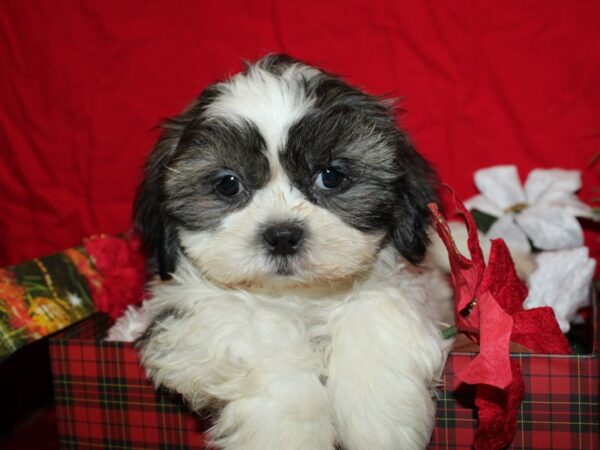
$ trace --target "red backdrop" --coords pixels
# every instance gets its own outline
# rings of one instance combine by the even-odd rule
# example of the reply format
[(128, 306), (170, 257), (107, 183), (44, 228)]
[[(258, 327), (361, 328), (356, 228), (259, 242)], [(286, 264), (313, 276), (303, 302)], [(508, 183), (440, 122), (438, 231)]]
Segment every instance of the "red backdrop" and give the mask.
[[(150, 130), (164, 118), (178, 112), (209, 82), (240, 69), (241, 58), (254, 59), (268, 52), (283, 51), (340, 74), (372, 93), (389, 93), (402, 98), (406, 115), (402, 121), (423, 154), (435, 163), (443, 178), (464, 197), (474, 194), (473, 170), (494, 164), (516, 163), (524, 177), (533, 167), (557, 167), (584, 169), (600, 144), (600, 2), (555, 0), (494, 2), (470, 1), (255, 1), (47, 0), (2, 0), (0, 10), (0, 265), (16, 262), (79, 243), (84, 236), (100, 232), (116, 233), (129, 228), (131, 203), (145, 157), (157, 136)], [(590, 199), (597, 178), (593, 170), (586, 170), (583, 199)]]

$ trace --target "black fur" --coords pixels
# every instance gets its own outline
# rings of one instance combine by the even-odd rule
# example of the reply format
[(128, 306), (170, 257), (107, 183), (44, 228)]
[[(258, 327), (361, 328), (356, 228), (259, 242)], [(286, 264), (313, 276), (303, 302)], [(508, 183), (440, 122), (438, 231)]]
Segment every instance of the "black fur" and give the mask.
[[(247, 204), (255, 191), (261, 188), (268, 181), (270, 174), (268, 159), (265, 155), (266, 147), (264, 140), (254, 125), (248, 122), (238, 123), (221, 119), (191, 126), (186, 129), (179, 145), (179, 149), (170, 164), (165, 186), (167, 197), (165, 204), (165, 211), (186, 229), (200, 231), (217, 227), (224, 215)], [(236, 175), (244, 187), (244, 191), (236, 197), (227, 197), (214, 190), (220, 178), (230, 174)]]
[[(416, 152), (406, 136), (396, 125), (393, 112), (383, 100), (366, 94), (331, 75), (325, 74), (306, 84), (307, 95), (316, 95), (315, 109), (301, 119), (289, 130), (287, 144), (281, 151), (281, 161), (292, 182), (313, 202), (333, 211), (348, 224), (366, 232), (385, 229), (401, 254), (412, 263), (417, 263), (424, 257), (428, 241), (427, 232), (430, 216), (427, 204), (437, 200), (437, 178), (429, 163)], [(315, 173), (330, 165), (348, 175), (346, 179), (337, 189), (329, 191), (314, 188)]]
[(180, 250), (176, 237), (176, 224), (174, 220), (166, 216), (164, 209), (164, 203), (166, 196), (164, 191), (165, 169), (168, 165), (177, 147), (182, 132), (178, 128), (166, 128), (150, 156), (145, 168), (145, 179), (138, 189), (134, 204), (134, 222), (143, 239), (143, 244), (149, 254), (150, 264), (162, 279), (168, 279), (175, 268), (176, 261)]

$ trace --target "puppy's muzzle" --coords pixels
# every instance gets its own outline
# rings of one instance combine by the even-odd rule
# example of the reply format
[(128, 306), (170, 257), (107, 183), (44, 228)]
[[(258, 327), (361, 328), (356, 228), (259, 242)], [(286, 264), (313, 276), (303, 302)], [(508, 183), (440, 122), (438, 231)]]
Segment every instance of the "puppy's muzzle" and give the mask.
[(302, 244), (304, 233), (303, 228), (297, 225), (289, 224), (277, 224), (270, 226), (264, 231), (262, 236), (266, 247), (270, 254), (281, 256), (287, 256), (296, 254)]

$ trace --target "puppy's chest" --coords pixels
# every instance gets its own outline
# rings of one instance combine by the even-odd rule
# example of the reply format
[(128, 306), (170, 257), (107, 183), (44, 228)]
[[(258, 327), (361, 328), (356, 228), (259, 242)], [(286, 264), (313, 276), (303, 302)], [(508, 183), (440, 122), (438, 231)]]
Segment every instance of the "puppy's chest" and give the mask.
[(315, 360), (319, 366), (322, 377), (327, 377), (327, 371), (332, 339), (331, 334), (331, 315), (344, 306), (339, 301), (333, 300), (322, 300), (319, 302), (304, 304), (301, 314), (301, 318), (305, 326), (306, 338), (311, 349), (314, 352)]

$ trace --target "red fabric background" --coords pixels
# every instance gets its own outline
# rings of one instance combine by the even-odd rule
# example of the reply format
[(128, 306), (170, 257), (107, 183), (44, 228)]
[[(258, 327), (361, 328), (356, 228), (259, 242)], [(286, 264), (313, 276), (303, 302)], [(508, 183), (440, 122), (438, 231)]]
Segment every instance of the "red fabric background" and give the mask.
[[(0, 265), (17, 262), (79, 243), (84, 236), (99, 232), (116, 233), (129, 228), (131, 203), (140, 175), (140, 168), (157, 135), (149, 130), (165, 117), (178, 113), (207, 83), (239, 69), (241, 58), (254, 59), (268, 52), (283, 51), (333, 71), (373, 93), (391, 93), (402, 98), (406, 115), (402, 121), (422, 153), (434, 162), (442, 176), (463, 198), (475, 193), (471, 175), (475, 169), (499, 163), (516, 163), (524, 176), (534, 167), (558, 167), (583, 169), (600, 146), (600, 2), (552, 0), (495, 2), (465, 1), (259, 1), (47, 0), (2, 0), (0, 8)], [(593, 170), (586, 170), (583, 198), (590, 200), (597, 177)]]

